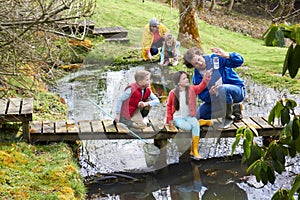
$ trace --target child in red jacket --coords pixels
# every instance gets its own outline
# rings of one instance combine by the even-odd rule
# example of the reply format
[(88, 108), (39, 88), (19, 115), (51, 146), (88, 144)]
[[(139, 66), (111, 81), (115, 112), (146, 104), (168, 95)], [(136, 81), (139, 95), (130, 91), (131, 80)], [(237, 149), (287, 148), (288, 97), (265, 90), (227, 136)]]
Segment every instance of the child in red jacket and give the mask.
[(146, 116), (147, 116), (151, 107), (156, 105), (160, 103), (159, 100), (151, 90), (150, 86), (151, 80), (150, 78), (151, 74), (149, 71), (143, 70), (137, 70), (134, 75), (135, 79), (135, 82), (130, 84), (126, 87), (124, 92), (119, 99), (117, 103), (116, 113), (115, 120), (116, 123), (120, 122), (126, 124), (130, 128), (145, 128), (147, 125), (147, 120)]
[(191, 158), (198, 160), (201, 158), (198, 151), (198, 147), (200, 132), (200, 126), (198, 121), (196, 117), (196, 99), (197, 95), (205, 89), (210, 79), (211, 74), (211, 70), (208, 70), (205, 74), (202, 82), (198, 85), (190, 85), (189, 76), (186, 72), (182, 71), (176, 72), (173, 77), (173, 81), (176, 86), (173, 90), (170, 91), (167, 102), (166, 113), (166, 125), (173, 121), (174, 125), (179, 128), (185, 130), (192, 130), (192, 146), (190, 154)]

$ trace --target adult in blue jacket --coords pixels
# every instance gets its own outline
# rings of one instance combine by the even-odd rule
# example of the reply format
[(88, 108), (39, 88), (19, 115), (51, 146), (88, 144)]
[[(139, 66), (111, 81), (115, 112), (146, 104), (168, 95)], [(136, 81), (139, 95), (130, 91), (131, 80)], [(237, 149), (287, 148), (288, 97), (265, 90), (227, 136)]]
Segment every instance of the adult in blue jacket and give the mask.
[[(246, 93), (244, 81), (242, 80), (234, 70), (234, 68), (240, 67), (244, 61), (243, 57), (238, 53), (234, 52), (228, 53), (217, 47), (211, 48), (212, 54), (207, 55), (203, 55), (203, 52), (199, 49), (195, 47), (188, 50), (183, 56), (184, 64), (189, 68), (194, 68), (194, 72), (192, 80), (195, 85), (199, 84), (202, 80), (206, 70), (213, 69), (211, 80), (206, 89), (197, 96), (204, 102), (197, 108), (197, 119), (209, 119), (223, 117), (223, 128), (228, 128), (233, 120), (239, 121), (242, 117), (241, 110), (241, 104), (235, 104), (240, 103), (244, 100)], [(217, 62), (214, 66), (214, 61), (217, 57)], [(233, 109), (233, 104), (235, 105)], [(234, 119), (232, 116), (233, 113)]]

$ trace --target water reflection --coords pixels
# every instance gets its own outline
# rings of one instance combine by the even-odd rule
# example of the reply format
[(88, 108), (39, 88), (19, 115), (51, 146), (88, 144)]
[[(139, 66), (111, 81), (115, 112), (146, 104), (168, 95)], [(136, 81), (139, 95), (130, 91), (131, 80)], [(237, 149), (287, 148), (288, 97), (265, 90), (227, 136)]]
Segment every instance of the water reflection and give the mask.
[[(146, 179), (143, 183), (145, 188), (151, 186), (155, 186), (152, 190), (145, 194), (135, 190), (129, 190), (136, 187), (137, 182), (132, 185), (124, 185), (127, 191), (122, 193), (122, 190), (118, 187), (106, 186), (111, 189), (116, 188), (121, 191), (108, 192), (103, 184), (100, 189), (98, 184), (94, 185), (106, 194), (103, 199), (154, 199), (180, 199), (180, 189), (183, 190), (179, 183), (173, 184), (173, 179), (177, 180), (177, 174), (183, 171), (190, 181), (196, 177), (192, 173), (192, 169), (191, 162), (185, 163), (179, 163), (180, 157), (185, 151), (189, 147), (190, 141), (184, 140), (178, 137), (172, 140), (169, 140), (169, 144), (162, 150), (166, 152), (167, 157), (163, 159), (164, 163), (158, 167), (154, 168), (148, 167), (143, 149), (144, 143), (139, 140), (116, 140), (84, 141), (80, 161), (82, 168), (82, 173), (84, 177), (91, 177), (99, 173), (125, 172), (145, 175)], [(158, 65), (152, 64), (150, 65), (135, 67), (129, 70), (113, 71), (104, 71), (103, 67), (89, 66), (77, 72), (69, 74), (58, 82), (57, 92), (65, 99), (68, 105), (70, 114), (69, 118), (75, 120), (111, 119), (109, 117), (94, 106), (89, 100), (91, 100), (103, 108), (109, 115), (114, 116), (115, 109), (117, 101), (127, 84), (134, 81), (133, 75), (135, 70), (142, 68), (146, 68), (152, 72), (152, 77), (154, 82), (163, 82), (166, 89), (174, 88), (171, 84), (170, 73), (166, 73), (159, 68)], [(225, 188), (224, 195), (226, 191), (230, 191), (229, 187), (233, 190), (238, 190), (234, 193), (239, 197), (242, 196), (239, 192), (247, 191), (247, 195), (249, 199), (260, 199), (264, 195), (268, 200), (276, 190), (292, 180), (293, 176), (288, 173), (299, 173), (299, 165), (295, 164), (299, 158), (289, 160), (295, 167), (289, 168), (289, 172), (279, 176), (274, 185), (268, 185), (263, 187), (249, 176), (248, 181), (237, 183), (239, 179), (229, 178), (220, 185), (220, 181), (218, 176), (210, 176), (198, 165), (202, 186), (200, 191), (194, 191), (197, 197), (206, 198), (204, 197), (219, 194), (214, 190), (222, 191), (221, 188)], [(243, 104), (243, 114), (246, 116), (267, 116), (276, 101), (284, 95), (288, 98), (293, 98), (299, 105), (300, 97), (292, 95), (256, 84), (250, 80), (246, 80), (247, 92), (247, 97)], [(200, 139), (200, 152), (204, 158), (209, 158), (218, 157), (230, 154), (233, 139), (221, 139), (217, 144), (215, 139)], [(164, 120), (165, 108), (164, 103), (151, 110), (149, 117)], [(170, 171), (163, 177), (166, 179), (163, 185), (156, 185), (154, 181), (160, 181), (162, 179), (152, 174), (161, 173), (165, 170)], [(237, 150), (242, 153), (241, 145)], [(296, 112), (300, 113), (298, 105)], [(238, 199), (231, 195), (232, 199)], [(100, 196), (94, 199), (102, 199)], [(218, 174), (227, 174), (223, 172)], [(154, 141), (149, 140), (150, 143)]]
[(102, 195), (108, 195), (110, 194), (119, 195), (121, 199), (149, 199), (195, 200), (204, 199), (238, 199), (242, 200), (247, 199), (247, 195), (245, 191), (237, 186), (235, 182), (238, 180), (241, 174), (245, 174), (245, 168), (240, 166), (241, 159), (237, 157), (233, 160), (212, 159), (206, 160), (200, 163), (194, 162), (186, 162), (182, 161), (178, 163), (169, 165), (154, 172), (142, 173), (130, 173), (120, 172), (111, 174), (110, 180), (115, 178), (119, 180), (114, 183), (110, 182), (102, 177), (93, 177), (88, 186), (90, 189), (88, 194), (89, 198), (97, 199), (98, 194), (100, 189)]

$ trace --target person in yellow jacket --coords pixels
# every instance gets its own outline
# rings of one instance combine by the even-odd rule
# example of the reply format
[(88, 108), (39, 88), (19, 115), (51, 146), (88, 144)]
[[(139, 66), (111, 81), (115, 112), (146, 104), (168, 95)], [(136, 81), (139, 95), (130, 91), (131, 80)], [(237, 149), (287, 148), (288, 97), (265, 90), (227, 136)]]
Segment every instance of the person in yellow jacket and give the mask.
[(144, 60), (152, 60), (152, 56), (158, 54), (159, 52), (159, 48), (161, 48), (164, 40), (164, 35), (168, 32), (169, 32), (168, 28), (163, 24), (159, 22), (156, 18), (151, 18), (149, 23), (146, 25), (145, 26), (144, 31), (142, 37), (142, 56)]

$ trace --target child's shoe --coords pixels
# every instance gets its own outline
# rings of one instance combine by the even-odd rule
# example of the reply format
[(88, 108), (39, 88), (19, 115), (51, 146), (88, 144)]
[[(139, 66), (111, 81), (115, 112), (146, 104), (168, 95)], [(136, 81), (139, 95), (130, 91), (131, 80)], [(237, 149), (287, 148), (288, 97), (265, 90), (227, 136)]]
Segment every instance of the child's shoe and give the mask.
[(176, 56), (174, 59), (173, 66), (177, 66), (178, 62), (178, 58)]
[(165, 61), (164, 66), (168, 66), (170, 62), (169, 59), (165, 59)]

